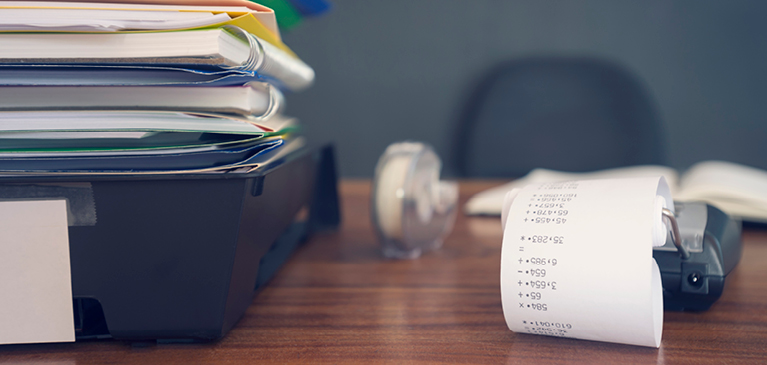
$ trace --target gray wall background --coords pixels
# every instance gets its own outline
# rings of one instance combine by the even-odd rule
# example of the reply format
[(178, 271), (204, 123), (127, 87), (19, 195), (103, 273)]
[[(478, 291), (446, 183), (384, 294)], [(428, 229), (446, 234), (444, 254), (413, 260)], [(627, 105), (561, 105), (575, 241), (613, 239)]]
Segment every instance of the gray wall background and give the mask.
[(720, 159), (767, 169), (767, 1), (619, 1), (389, 0), (385, 1), (333, 0), (334, 9), (326, 16), (305, 21), (302, 26), (284, 34), (284, 39), (317, 73), (316, 83), (310, 90), (288, 96), (287, 113), (300, 118), (313, 141), (334, 140), (343, 177), (370, 177), (378, 157), (389, 143), (406, 139), (430, 142), (443, 158), (450, 174), (449, 149), (458, 115), (477, 78), (488, 68), (510, 58), (541, 54), (602, 56), (623, 64), (642, 78), (656, 101), (668, 135), (668, 159), (672, 167), (683, 169), (700, 160)]

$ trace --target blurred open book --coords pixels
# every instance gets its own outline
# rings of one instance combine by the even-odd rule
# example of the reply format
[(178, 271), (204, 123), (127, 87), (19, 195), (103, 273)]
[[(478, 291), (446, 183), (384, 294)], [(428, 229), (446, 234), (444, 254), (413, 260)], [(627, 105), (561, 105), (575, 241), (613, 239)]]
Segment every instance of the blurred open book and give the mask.
[(681, 201), (704, 201), (713, 205), (733, 216), (748, 221), (767, 223), (767, 171), (727, 162), (717, 161), (704, 161), (694, 165), (681, 175), (673, 168), (662, 166), (639, 166), (611, 169), (585, 173), (572, 173), (543, 169), (535, 169), (522, 178), (477, 194), (468, 201), (464, 209), (468, 215), (500, 215), (504, 197), (507, 191), (533, 183), (566, 181), (571, 180), (584, 180), (654, 176), (663, 175), (671, 187), (674, 200)]

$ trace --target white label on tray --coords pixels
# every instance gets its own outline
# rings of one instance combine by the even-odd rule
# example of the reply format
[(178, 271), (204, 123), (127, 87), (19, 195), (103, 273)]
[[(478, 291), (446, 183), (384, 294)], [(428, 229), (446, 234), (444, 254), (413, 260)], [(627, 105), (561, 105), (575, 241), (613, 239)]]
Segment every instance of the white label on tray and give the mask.
[(10, 344), (52, 342), (71, 342), (75, 340), (68, 235), (66, 200), (31, 200), (29, 201), (0, 201), (0, 344)]

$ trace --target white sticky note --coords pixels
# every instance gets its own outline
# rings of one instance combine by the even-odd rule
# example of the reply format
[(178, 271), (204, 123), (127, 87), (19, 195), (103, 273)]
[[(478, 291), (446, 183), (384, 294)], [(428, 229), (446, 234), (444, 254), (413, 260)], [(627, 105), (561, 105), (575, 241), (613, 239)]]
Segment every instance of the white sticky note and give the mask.
[(39, 201), (0, 201), (0, 344), (40, 343), (45, 342), (71, 342), (75, 340), (66, 204), (64, 200), (44, 200)]
[(502, 254), (501, 285), (503, 310), (508, 327), (515, 332), (556, 336), (656, 347), (661, 344), (663, 309), (662, 287), (659, 269), (652, 255), (654, 230), (660, 223), (658, 196), (672, 202), (669, 189), (663, 177), (649, 178), (580, 181), (530, 185), (519, 191), (507, 208)]

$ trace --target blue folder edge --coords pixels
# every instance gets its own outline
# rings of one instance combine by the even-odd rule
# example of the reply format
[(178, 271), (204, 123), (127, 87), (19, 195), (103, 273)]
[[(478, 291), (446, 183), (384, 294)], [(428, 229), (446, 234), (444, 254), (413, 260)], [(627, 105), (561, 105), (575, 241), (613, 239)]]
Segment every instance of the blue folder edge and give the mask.
[(187, 68), (175, 66), (108, 65), (73, 65), (51, 64), (11, 65), (0, 65), (0, 86), (52, 86), (75, 85), (106, 86), (227, 86), (243, 85), (254, 81), (269, 82), (285, 90), (280, 80), (262, 75), (257, 72), (237, 69), (223, 69)]
[(186, 153), (182, 152), (170, 154), (114, 156), (92, 156), (76, 157), (68, 156), (24, 157), (0, 158), (0, 172), (6, 174), (23, 173), (124, 173), (154, 171), (161, 172), (196, 170), (215, 168), (223, 170), (230, 168), (253, 165), (269, 160), (285, 142), (282, 138), (215, 150)]

